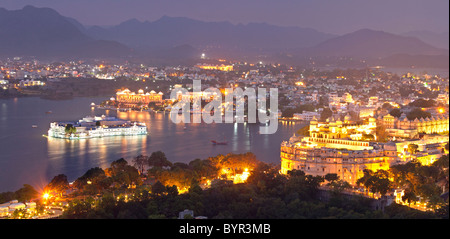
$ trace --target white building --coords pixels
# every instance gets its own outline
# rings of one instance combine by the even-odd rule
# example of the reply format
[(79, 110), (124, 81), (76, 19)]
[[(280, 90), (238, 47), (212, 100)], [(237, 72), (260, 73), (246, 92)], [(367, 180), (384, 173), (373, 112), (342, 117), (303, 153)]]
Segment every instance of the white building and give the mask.
[(320, 113), (317, 112), (303, 111), (303, 113), (295, 113), (293, 114), (293, 118), (297, 120), (310, 121), (314, 118), (320, 118)]

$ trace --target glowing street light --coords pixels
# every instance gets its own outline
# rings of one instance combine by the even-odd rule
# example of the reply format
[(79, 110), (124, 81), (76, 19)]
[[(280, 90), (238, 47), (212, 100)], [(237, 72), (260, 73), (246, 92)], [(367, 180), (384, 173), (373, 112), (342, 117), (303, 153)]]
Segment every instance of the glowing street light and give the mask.
[(49, 194), (48, 193), (44, 193), (42, 197), (46, 200), (49, 198)]

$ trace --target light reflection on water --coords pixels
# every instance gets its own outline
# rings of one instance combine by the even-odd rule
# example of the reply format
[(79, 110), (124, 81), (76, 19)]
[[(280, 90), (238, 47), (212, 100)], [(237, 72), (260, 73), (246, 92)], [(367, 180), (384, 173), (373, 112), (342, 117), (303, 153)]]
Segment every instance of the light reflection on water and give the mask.
[[(81, 176), (89, 169), (95, 167), (108, 168), (111, 162), (120, 158), (125, 158), (129, 163), (135, 157), (141, 154), (148, 155), (161, 149), (170, 161), (187, 163), (197, 158), (203, 159), (220, 154), (254, 152), (259, 160), (270, 163), (279, 164), (279, 149), (281, 141), (288, 139), (301, 125), (281, 122), (276, 133), (272, 135), (259, 134), (259, 124), (191, 123), (172, 123), (169, 113), (129, 112), (118, 112), (93, 109), (89, 106), (91, 102), (98, 104), (105, 99), (97, 96), (97, 98), (80, 98), (63, 101), (53, 101), (36, 98), (25, 98), (5, 100), (0, 100), (0, 153), (0, 192), (16, 190), (26, 183), (40, 187), (59, 174), (66, 174), (71, 182)], [(128, 120), (145, 122), (148, 127), (148, 136), (125, 136), (75, 140), (68, 140), (42, 137), (47, 131), (50, 123), (56, 121), (74, 121), (89, 115), (103, 115), (109, 115)], [(212, 145), (210, 140), (228, 141), (228, 145)], [(44, 114), (51, 109), (52, 114)], [(30, 128), (36, 124), (39, 128)]]

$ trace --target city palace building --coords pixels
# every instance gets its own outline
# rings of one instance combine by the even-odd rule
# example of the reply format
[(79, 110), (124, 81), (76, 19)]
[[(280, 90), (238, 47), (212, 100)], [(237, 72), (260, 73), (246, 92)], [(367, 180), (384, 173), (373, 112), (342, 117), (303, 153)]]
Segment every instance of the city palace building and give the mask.
[[(369, 141), (361, 135), (375, 135), (375, 131), (377, 127), (377, 120), (372, 117), (360, 122), (354, 122), (350, 120), (350, 117), (346, 116), (344, 121), (336, 120), (332, 118), (324, 122), (318, 122), (315, 118), (309, 122), (309, 136), (298, 136), (294, 134), (288, 141), (283, 141), (280, 148), (281, 166), (280, 173), (285, 174), (291, 170), (300, 170), (309, 175), (318, 176), (324, 176), (328, 174), (337, 174), (339, 178), (353, 185), (356, 185), (356, 181), (364, 175), (364, 169), (368, 169), (373, 171), (382, 170), (388, 170), (392, 165), (405, 163), (413, 159), (417, 159), (425, 164), (431, 163), (442, 155), (444, 150), (444, 146), (448, 141), (448, 137), (444, 135), (426, 135), (426, 137), (410, 139), (400, 139), (385, 143), (379, 142), (375, 139)], [(417, 154), (412, 155), (407, 149), (409, 144), (414, 144), (418, 145), (418, 150)], [(413, 130), (422, 130), (423, 124), (417, 123)], [(400, 126), (387, 126), (391, 128), (398, 127), (402, 127), (401, 123)], [(448, 117), (447, 119), (447, 133), (448, 131)]]

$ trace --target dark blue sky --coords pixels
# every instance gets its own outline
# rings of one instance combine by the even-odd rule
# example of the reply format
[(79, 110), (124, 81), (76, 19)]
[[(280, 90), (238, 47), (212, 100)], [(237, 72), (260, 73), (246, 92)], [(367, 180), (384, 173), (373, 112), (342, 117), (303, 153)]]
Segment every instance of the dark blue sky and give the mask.
[(154, 21), (165, 15), (176, 17), (187, 17), (207, 21), (227, 21), (234, 23), (264, 22), (275, 25), (309, 27), (328, 33), (343, 34), (364, 28), (368, 28), (376, 30), (382, 30), (394, 33), (402, 33), (415, 30), (428, 30), (436, 32), (447, 32), (449, 28), (449, 0), (443, 0), (219, 0), (84, 0), (0, 0), (0, 7), (12, 10), (21, 8), (26, 5), (33, 5), (37, 7), (51, 7), (63, 15), (74, 18), (86, 25), (114, 25), (132, 18), (143, 20)]

